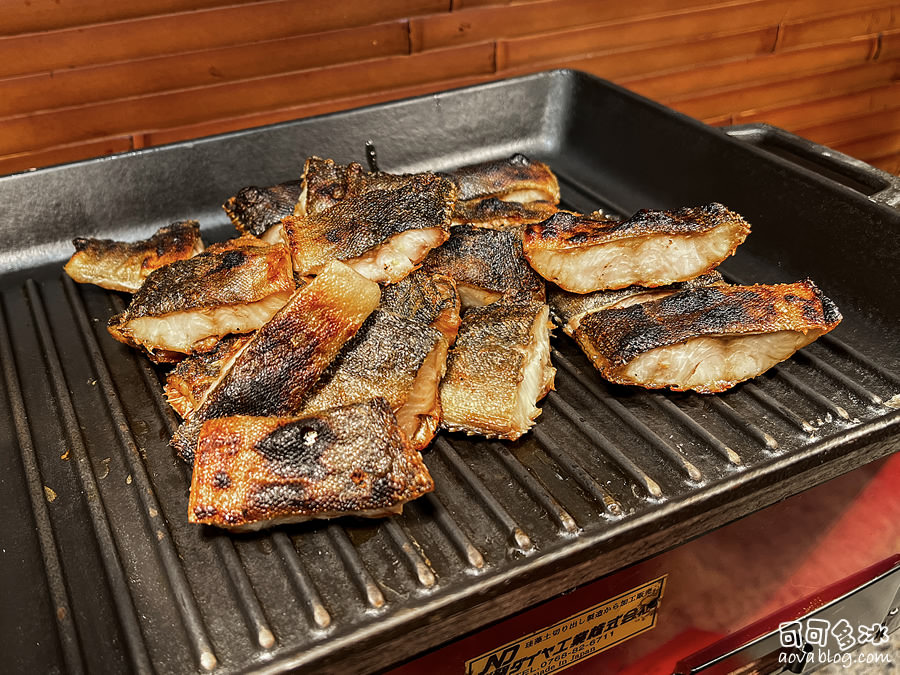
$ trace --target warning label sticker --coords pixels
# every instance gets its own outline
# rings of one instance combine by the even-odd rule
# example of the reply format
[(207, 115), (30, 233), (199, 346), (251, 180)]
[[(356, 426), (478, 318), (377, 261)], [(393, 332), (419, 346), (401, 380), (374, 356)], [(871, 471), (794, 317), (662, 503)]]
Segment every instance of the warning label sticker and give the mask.
[(658, 607), (664, 591), (667, 574), (627, 592), (584, 610), (553, 625), (522, 637), (466, 662), (466, 675), (546, 675), (562, 670), (651, 629), (656, 625)]

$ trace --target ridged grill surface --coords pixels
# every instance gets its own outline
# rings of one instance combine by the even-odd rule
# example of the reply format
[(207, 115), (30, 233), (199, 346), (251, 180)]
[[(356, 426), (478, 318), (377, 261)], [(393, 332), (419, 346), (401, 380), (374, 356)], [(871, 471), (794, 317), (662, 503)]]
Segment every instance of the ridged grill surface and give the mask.
[[(71, 672), (184, 672), (213, 669), (223, 673), (292, 665), (318, 666), (352, 643), (408, 629), (412, 612), (420, 625), (436, 610), (495, 584), (514, 582), (517, 571), (581, 547), (596, 550), (622, 527), (717, 490), (730, 489), (721, 499), (739, 496), (742, 476), (893, 419), (900, 381), (869, 348), (844, 339), (841, 328), (760, 377), (717, 396), (652, 392), (606, 384), (571, 340), (560, 333), (554, 341), (553, 361), (558, 370), (556, 390), (545, 399), (537, 427), (517, 443), (495, 442), (442, 432), (424, 456), (437, 485), (436, 492), (408, 505), (401, 517), (376, 521), (352, 519), (308, 523), (257, 534), (233, 536), (187, 523), (188, 471), (166, 444), (178, 421), (162, 396), (159, 374), (142, 356), (108, 337), (105, 319), (122, 309), (124, 296), (72, 283), (57, 266), (37, 268), (3, 288), (0, 310), (0, 358), (5, 386), (0, 401), (0, 419), (9, 430), (5, 461), (22, 485), (21, 518), (33, 536), (45, 569), (26, 571), (35, 586), (35, 617), (57, 617), (45, 663), (23, 664), (36, 671), (56, 667)], [(610, 203), (561, 176), (563, 195), (570, 207), (586, 210)], [(352, 667), (367, 670), (367, 659), (360, 654)]]

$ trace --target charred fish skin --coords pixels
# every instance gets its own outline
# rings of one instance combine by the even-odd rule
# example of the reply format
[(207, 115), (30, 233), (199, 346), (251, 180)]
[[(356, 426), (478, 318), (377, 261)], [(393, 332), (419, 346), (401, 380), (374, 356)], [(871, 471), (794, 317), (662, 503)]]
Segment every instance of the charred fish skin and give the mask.
[(545, 297), (545, 286), (543, 280), (531, 267), (523, 255), (520, 235), (516, 232), (485, 229), (471, 226), (453, 227), (447, 242), (430, 252), (423, 262), (422, 269), (432, 273), (444, 274), (455, 279), (463, 306), (479, 306), (493, 302), (503, 297), (531, 299), (543, 301)]
[(656, 287), (690, 279), (709, 272), (730, 256), (749, 234), (750, 226), (741, 216), (718, 203), (667, 211), (642, 210), (625, 221), (592, 218), (561, 211), (544, 222), (527, 226), (524, 235), (524, 253), (531, 264), (543, 277), (572, 292), (585, 293), (600, 290), (614, 290), (633, 285)]
[(461, 320), (460, 311), (460, 301), (455, 282), (450, 276), (418, 269), (397, 283), (384, 287), (381, 298), (381, 308), (392, 313), (429, 326), (442, 332), (451, 346), (455, 341)]
[(550, 363), (548, 306), (542, 303), (501, 301), (485, 307), (471, 309), (465, 314), (457, 342), (448, 359), (447, 372), (441, 384), (440, 393), (444, 427), (450, 430), (512, 440), (527, 432), (540, 412), (535, 404), (553, 388), (555, 370)]
[(557, 206), (550, 201), (516, 202), (504, 201), (495, 197), (482, 200), (458, 201), (453, 212), (453, 226), (466, 225), (490, 229), (503, 230), (509, 229), (520, 230), (526, 225), (541, 222), (552, 216), (557, 210)]
[(286, 216), (293, 214), (303, 188), (302, 180), (295, 180), (268, 187), (250, 186), (243, 188), (225, 202), (222, 207), (238, 231), (244, 234), (251, 234), (258, 237), (263, 235), (269, 228), (277, 224)]
[(177, 261), (187, 259), (204, 251), (198, 222), (194, 220), (176, 222), (161, 228), (148, 239), (129, 243), (105, 239), (87, 238), (77, 238), (73, 240), (75, 252), (63, 269), (74, 280), (80, 283), (92, 283), (111, 290), (133, 292), (138, 290), (152, 271)]
[[(151, 272), (125, 311), (108, 319), (108, 330), (117, 340), (136, 347), (144, 347), (152, 354), (158, 350), (189, 353), (211, 349), (218, 338), (232, 332), (248, 332), (257, 328), (281, 307), (295, 288), (288, 251), (283, 245), (269, 246), (257, 241), (256, 245), (250, 246), (244, 242), (210, 246), (205, 252), (186, 260), (180, 260)], [(184, 327), (166, 328), (166, 323), (182, 320)]]
[(560, 197), (558, 182), (555, 175), (546, 164), (529, 158), (519, 152), (508, 158), (488, 161), (463, 167), (443, 174), (448, 177), (457, 185), (459, 201), (480, 200), (494, 197), (502, 200), (523, 202), (548, 201), (557, 205)]
[[(575, 333), (576, 340), (604, 377), (614, 382), (681, 391), (689, 389), (704, 393), (720, 392), (759, 374), (837, 326), (842, 318), (835, 305), (809, 280), (789, 284), (742, 286), (721, 285), (687, 289), (661, 299), (627, 307), (603, 310), (586, 315)], [(743, 352), (752, 354), (744, 359)], [(703, 358), (710, 360), (704, 367)]]
[(376, 308), (357, 333), (345, 346), (307, 396), (300, 412), (314, 412), (378, 397), (384, 398), (395, 412), (401, 407), (408, 397), (417, 374), (426, 358), (444, 337), (439, 331), (418, 322)]
[[(383, 178), (390, 186), (366, 189), (347, 197), (319, 213), (288, 217), (283, 220), (284, 236), (291, 249), (296, 273), (301, 276), (315, 275), (329, 260), (342, 260), (352, 266), (376, 263), (375, 274), (368, 277), (378, 281), (397, 282), (412, 271), (427, 251), (446, 240), (449, 235), (449, 228), (456, 191), (452, 183), (433, 174), (416, 174), (411, 176)], [(400, 263), (390, 258), (382, 261), (374, 258), (380, 249), (398, 244), (402, 237), (410, 238), (413, 257)], [(399, 268), (396, 273), (391, 269), (395, 265)]]
[(189, 503), (189, 521), (230, 529), (258, 529), (282, 523), (350, 515), (377, 517), (400, 512), (403, 504), (434, 490), (434, 483), (419, 453), (410, 446), (385, 400), (375, 399), (298, 418), (286, 418), (237, 416), (208, 421), (202, 428), (192, 479)]
[(367, 280), (343, 264), (335, 261), (331, 263), (310, 283), (296, 291), (289, 301), (244, 346), (228, 370), (208, 393), (203, 404), (177, 430), (171, 444), (182, 458), (191, 463), (201, 425), (209, 419), (239, 415), (291, 415), (300, 410), (305, 396), (349, 339), (353, 337), (379, 303), (380, 293), (378, 285)]
[(169, 403), (182, 419), (187, 418), (199, 407), (209, 390), (223, 373), (229, 363), (252, 337), (252, 335), (233, 335), (221, 339), (213, 350), (185, 358), (167, 375), (164, 387), (164, 393)]
[(347, 165), (338, 164), (334, 160), (311, 156), (305, 162), (302, 180), (302, 191), (293, 215), (300, 216), (313, 215), (321, 212), (341, 201), (347, 196), (349, 185), (354, 178), (365, 172), (363, 167), (357, 163), (351, 163)]
[(635, 286), (609, 291), (599, 291), (583, 294), (566, 291), (554, 285), (548, 286), (548, 302), (551, 308), (551, 316), (556, 324), (572, 337), (584, 315), (597, 311), (615, 307), (619, 308), (668, 296), (684, 289), (726, 284), (720, 272), (715, 270), (691, 280), (654, 288)]

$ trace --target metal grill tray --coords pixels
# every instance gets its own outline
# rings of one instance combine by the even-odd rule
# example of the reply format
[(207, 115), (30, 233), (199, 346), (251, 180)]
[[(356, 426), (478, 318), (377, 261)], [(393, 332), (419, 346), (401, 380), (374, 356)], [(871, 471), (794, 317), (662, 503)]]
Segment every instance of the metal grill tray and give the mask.
[[(885, 404), (900, 391), (898, 317), (900, 241), (893, 178), (764, 126), (732, 130), (734, 138), (588, 75), (557, 70), (514, 80), (2, 178), (0, 182), (0, 356), (5, 386), (0, 391), (0, 499), (6, 515), (0, 524), (0, 588), (6, 667), (19, 672), (53, 671), (266, 672), (295, 668), (346, 673), (377, 670), (700, 534), (898, 449), (899, 410)], [(407, 507), (402, 517), (374, 522), (346, 519), (235, 537), (186, 522), (188, 474), (166, 445), (176, 420), (160, 395), (159, 374), (137, 354), (107, 336), (105, 318), (122, 308), (125, 296), (71, 283), (60, 270), (74, 236), (138, 237), (179, 218), (198, 218), (206, 231), (225, 237), (230, 228), (219, 205), (241, 186), (270, 184), (297, 177), (305, 156), (314, 153), (342, 161), (361, 160), (368, 139), (375, 140), (384, 170), (442, 169), (521, 151), (549, 162), (560, 177), (565, 205), (582, 210), (600, 207), (625, 215), (641, 207), (672, 207), (718, 200), (746, 215), (753, 233), (724, 268), (733, 280), (773, 282), (812, 277), (846, 315), (841, 327), (762, 377), (719, 396), (649, 392), (606, 385), (567, 336), (554, 340), (558, 390), (546, 399), (535, 431), (516, 443), (491, 442), (442, 433), (425, 456), (437, 491)]]

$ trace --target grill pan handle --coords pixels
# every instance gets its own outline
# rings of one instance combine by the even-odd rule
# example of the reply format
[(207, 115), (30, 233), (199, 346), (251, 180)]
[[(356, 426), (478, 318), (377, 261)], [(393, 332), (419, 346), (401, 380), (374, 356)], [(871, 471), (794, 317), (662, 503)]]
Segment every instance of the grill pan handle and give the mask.
[(869, 197), (872, 201), (900, 209), (900, 178), (854, 158), (803, 138), (777, 127), (763, 123), (748, 124), (723, 127), (723, 131), (731, 137), (748, 143), (760, 149), (808, 170), (812, 171), (827, 179), (855, 190)]

